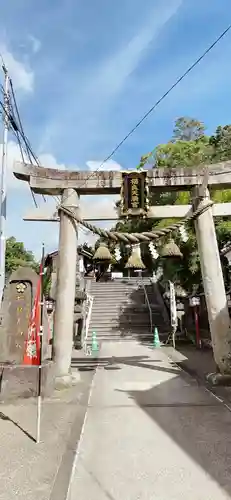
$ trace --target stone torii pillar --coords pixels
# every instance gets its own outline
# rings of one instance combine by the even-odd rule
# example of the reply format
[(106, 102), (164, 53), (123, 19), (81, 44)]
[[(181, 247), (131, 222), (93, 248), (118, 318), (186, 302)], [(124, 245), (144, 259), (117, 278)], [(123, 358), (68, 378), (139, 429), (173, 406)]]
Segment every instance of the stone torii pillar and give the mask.
[[(222, 374), (231, 375), (231, 327), (223, 276), (216, 234), (212, 210), (211, 206), (195, 220), (195, 227), (200, 258), (202, 276), (208, 315), (215, 362)], [(193, 190), (197, 199), (195, 209), (200, 204), (200, 206), (206, 205), (210, 198), (208, 189), (204, 194), (204, 198), (200, 201), (199, 197), (201, 188), (197, 187)]]
[[(61, 211), (60, 216), (59, 250), (56, 292), (56, 303), (54, 321), (54, 331), (53, 348), (56, 376), (64, 379), (70, 375), (70, 371), (72, 352), (73, 330), (74, 301), (75, 297), (76, 275), (77, 249), (77, 223), (71, 218)], [(62, 194), (62, 205), (72, 209), (76, 212), (79, 206), (79, 197), (76, 190), (71, 188), (66, 188)]]

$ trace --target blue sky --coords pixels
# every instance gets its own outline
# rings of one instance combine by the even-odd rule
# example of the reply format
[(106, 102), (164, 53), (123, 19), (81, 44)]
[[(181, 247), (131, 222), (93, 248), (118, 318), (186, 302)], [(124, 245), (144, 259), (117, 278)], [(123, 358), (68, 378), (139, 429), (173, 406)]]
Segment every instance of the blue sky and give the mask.
[[(212, 0), (120, 0), (116, 2), (109, 0), (53, 0), (36, 2), (32, 0), (9, 0), (1, 7), (0, 26), (0, 49), (11, 74), (25, 130), (35, 151), (46, 165), (78, 169), (88, 169), (92, 162), (101, 162), (130, 129), (167, 89), (227, 26), (231, 19), (231, 0), (219, 2)], [(231, 85), (230, 53), (231, 45), (231, 32), (225, 38), (155, 111), (121, 148), (112, 159), (124, 168), (132, 168), (136, 166), (141, 155), (153, 149), (157, 144), (166, 142), (171, 136), (174, 120), (179, 116), (193, 116), (205, 122), (209, 134), (220, 124), (231, 123), (230, 101)], [(12, 139), (9, 145), (8, 206), (7, 234), (25, 242), (26, 246), (38, 255), (43, 240), (49, 252), (57, 247), (57, 224), (23, 222), (22, 217), (33, 207), (29, 189), (11, 177), (12, 160), (18, 159), (18, 151)], [(95, 209), (109, 202), (101, 197), (95, 201)]]

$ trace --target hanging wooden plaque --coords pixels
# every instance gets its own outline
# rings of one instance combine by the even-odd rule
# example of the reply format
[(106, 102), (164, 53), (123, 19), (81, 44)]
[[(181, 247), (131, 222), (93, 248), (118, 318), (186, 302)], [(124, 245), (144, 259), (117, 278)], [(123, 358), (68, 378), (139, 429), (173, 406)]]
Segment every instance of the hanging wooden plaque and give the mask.
[(129, 216), (146, 215), (148, 210), (148, 187), (147, 180), (146, 171), (139, 172), (135, 171), (130, 171), (126, 172), (122, 172), (121, 200), (120, 207), (120, 212), (121, 216)]

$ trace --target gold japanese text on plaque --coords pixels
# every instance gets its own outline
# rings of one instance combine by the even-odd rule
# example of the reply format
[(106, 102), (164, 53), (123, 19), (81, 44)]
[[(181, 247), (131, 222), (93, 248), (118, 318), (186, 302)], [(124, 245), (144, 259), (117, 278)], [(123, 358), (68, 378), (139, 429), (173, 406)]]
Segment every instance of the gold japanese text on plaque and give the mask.
[(31, 311), (32, 295), (32, 287), (30, 283), (23, 281), (16, 282), (10, 282), (10, 293), (9, 316), (9, 345), (11, 354), (14, 355), (17, 351), (21, 351), (21, 356), (23, 356), (24, 348), (24, 344), (26, 337), (28, 329), (30, 315)]
[(148, 203), (148, 189), (147, 172), (145, 171), (140, 172), (134, 171), (130, 171), (128, 172), (122, 172), (121, 202), (120, 205), (120, 214), (123, 216), (134, 216), (141, 215), (145, 216), (147, 214), (149, 206)]

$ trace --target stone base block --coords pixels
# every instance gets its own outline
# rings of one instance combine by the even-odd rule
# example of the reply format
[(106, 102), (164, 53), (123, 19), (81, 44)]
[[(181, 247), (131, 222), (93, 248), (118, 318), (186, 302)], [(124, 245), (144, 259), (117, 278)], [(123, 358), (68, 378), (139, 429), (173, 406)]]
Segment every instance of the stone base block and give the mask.
[(79, 383), (81, 378), (79, 373), (77, 372), (75, 373), (71, 373), (65, 376), (56, 377), (55, 382), (55, 388), (56, 390), (60, 390), (67, 389), (76, 385)]
[[(28, 398), (37, 396), (38, 392), (38, 382), (39, 366), (32, 366), (20, 365), (5, 363), (0, 363), (0, 402), (8, 402), (23, 398)], [(45, 361), (42, 366), (42, 378), (41, 391), (43, 397), (50, 397), (55, 389), (55, 376), (54, 363), (51, 361)]]
[(229, 374), (225, 375), (225, 374), (216, 373), (212, 373), (207, 375), (207, 380), (211, 385), (216, 386), (231, 386), (231, 375)]

